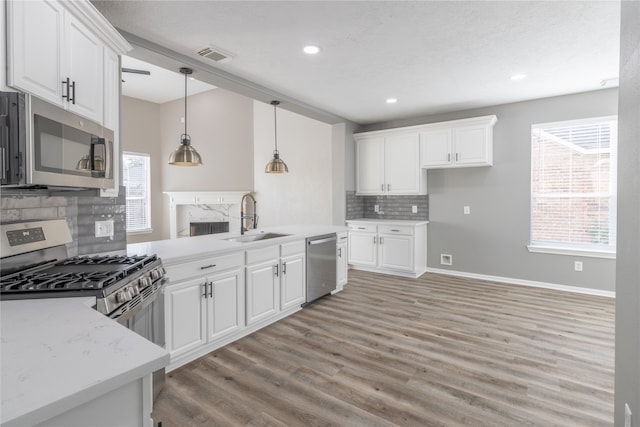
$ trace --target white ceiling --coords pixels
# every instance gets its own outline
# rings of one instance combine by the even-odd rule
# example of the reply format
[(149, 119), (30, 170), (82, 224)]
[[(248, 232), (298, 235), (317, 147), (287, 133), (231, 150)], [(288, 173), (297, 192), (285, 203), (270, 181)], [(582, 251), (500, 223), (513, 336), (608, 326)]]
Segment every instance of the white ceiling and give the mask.
[[(151, 102), (160, 104), (184, 97), (185, 91), (184, 75), (176, 71), (171, 71), (137, 59), (127, 56), (122, 56), (122, 68), (126, 68), (144, 71), (149, 71), (150, 75), (137, 74), (133, 73), (122, 73), (122, 91), (123, 95), (144, 100)], [(192, 95), (214, 89), (216, 87), (197, 80), (193, 77), (190, 77), (187, 83), (187, 94)]]
[[(619, 35), (620, 1), (232, 1), (167, 1), (95, 0), (94, 5), (118, 28), (316, 108), (362, 124), (600, 89), (602, 80), (617, 77), (619, 65)], [(193, 52), (211, 44), (233, 54), (233, 60), (220, 65), (199, 57)], [(301, 47), (314, 43), (322, 48), (315, 57), (304, 54)], [(513, 82), (509, 76), (523, 72), (528, 78)], [(390, 96), (399, 101), (391, 105), (384, 103)]]

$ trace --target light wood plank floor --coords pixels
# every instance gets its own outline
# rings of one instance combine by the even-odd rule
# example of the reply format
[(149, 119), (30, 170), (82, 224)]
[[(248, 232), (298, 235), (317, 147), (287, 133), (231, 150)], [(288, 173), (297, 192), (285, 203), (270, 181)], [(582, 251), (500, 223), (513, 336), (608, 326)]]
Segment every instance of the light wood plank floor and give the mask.
[(446, 426), (613, 426), (614, 330), (614, 299), (432, 274), (414, 280), (350, 270), (346, 290), (170, 373), (164, 390), (154, 406), (154, 419), (164, 426)]

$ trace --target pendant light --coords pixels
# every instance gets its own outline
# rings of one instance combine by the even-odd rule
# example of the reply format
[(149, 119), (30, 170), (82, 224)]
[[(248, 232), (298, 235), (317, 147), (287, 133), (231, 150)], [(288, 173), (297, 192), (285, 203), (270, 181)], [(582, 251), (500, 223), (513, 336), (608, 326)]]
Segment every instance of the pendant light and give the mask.
[(184, 132), (181, 136), (181, 142), (179, 147), (171, 153), (168, 163), (172, 165), (185, 166), (198, 166), (202, 164), (201, 156), (199, 154), (191, 144), (190, 136), (187, 133), (187, 85), (188, 75), (192, 74), (194, 70), (184, 67), (179, 70), (185, 77), (185, 97), (184, 101), (185, 103), (184, 108), (185, 112), (184, 117)]
[(274, 107), (274, 133), (275, 149), (273, 153), (273, 159), (266, 165), (265, 169), (265, 173), (288, 173), (288, 168), (285, 162), (280, 158), (279, 153), (277, 147), (277, 123), (276, 110), (280, 102), (275, 100), (270, 102)]

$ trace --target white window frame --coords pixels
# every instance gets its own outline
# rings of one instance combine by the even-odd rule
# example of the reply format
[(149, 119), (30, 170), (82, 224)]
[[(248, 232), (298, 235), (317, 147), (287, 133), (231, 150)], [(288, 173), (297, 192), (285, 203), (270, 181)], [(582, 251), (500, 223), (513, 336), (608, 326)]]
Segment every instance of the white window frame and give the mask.
[[(530, 242), (527, 246), (528, 252), (601, 258), (616, 259), (615, 244), (611, 246), (611, 250), (607, 250), (603, 248), (588, 248), (582, 247), (578, 244), (574, 245), (566, 244), (557, 245), (550, 242), (532, 242), (533, 222), (533, 202), (534, 198), (533, 191), (533, 132), (535, 128), (570, 126), (578, 126), (582, 124), (590, 124), (608, 121), (613, 121), (617, 122), (617, 116), (604, 116), (584, 119), (534, 124), (531, 125), (531, 156), (530, 161), (531, 165), (530, 190)], [(617, 133), (617, 125), (612, 128), (612, 138), (611, 157), (613, 168), (612, 173), (615, 178), (615, 182), (610, 182), (610, 191), (611, 193), (609, 205), (609, 229), (613, 228), (617, 234), (617, 226), (616, 222), (617, 216), (617, 149), (618, 142)]]
[[(150, 154), (146, 153), (123, 151), (123, 156), (122, 160), (123, 164), (123, 181), (126, 181), (126, 174), (125, 170), (126, 166), (126, 156), (134, 156), (146, 158), (147, 167), (146, 186), (146, 214), (147, 222), (146, 227), (130, 230), (128, 224), (128, 215), (127, 218), (127, 222), (125, 225), (127, 235), (146, 234), (153, 232), (151, 225), (152, 224), (151, 211), (151, 178), (150, 180), (151, 169)], [(126, 202), (130, 199), (127, 193), (125, 197)]]

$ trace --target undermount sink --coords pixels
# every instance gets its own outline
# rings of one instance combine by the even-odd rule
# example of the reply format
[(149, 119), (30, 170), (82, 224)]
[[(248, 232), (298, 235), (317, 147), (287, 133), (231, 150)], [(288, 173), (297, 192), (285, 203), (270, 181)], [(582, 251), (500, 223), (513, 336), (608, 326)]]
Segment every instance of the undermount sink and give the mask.
[(235, 242), (239, 242), (243, 243), (269, 239), (281, 237), (290, 236), (288, 234), (270, 233), (261, 233), (259, 234), (255, 234), (245, 235), (226, 239), (224, 240)]

